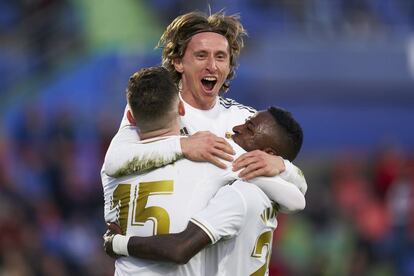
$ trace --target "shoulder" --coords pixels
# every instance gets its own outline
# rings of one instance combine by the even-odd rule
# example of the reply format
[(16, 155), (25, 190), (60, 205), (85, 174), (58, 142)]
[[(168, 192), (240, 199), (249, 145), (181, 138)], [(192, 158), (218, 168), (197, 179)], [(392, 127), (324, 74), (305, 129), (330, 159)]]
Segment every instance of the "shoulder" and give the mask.
[(197, 162), (193, 161), (183, 158), (170, 165), (175, 170), (177, 170), (177, 173), (185, 175), (189, 177), (195, 178), (199, 181), (209, 180), (210, 181), (216, 181), (223, 182), (223, 179), (227, 179), (227, 175), (229, 175), (231, 171), (229, 168), (231, 168), (231, 163), (227, 161), (222, 160), (226, 165), (228, 169), (222, 169), (210, 163), (206, 162)]
[(255, 185), (250, 183), (238, 180), (231, 184), (231, 188), (236, 191), (240, 198), (242, 198), (244, 202), (247, 207), (247, 210), (253, 211), (254, 210), (260, 210), (264, 207), (270, 204), (270, 200), (262, 190)]
[(251, 114), (252, 115), (256, 113), (258, 111), (252, 107), (241, 104), (234, 100), (229, 98), (225, 98), (221, 96), (219, 98), (219, 103), (222, 108), (229, 110), (238, 110), (246, 112)]

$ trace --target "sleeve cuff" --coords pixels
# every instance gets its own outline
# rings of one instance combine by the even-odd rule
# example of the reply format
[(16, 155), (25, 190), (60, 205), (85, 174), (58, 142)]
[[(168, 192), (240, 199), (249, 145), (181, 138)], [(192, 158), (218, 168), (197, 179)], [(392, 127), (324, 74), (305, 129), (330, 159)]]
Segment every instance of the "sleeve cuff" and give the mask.
[(190, 221), (199, 227), (208, 235), (210, 239), (212, 244), (215, 244), (219, 239), (219, 237), (216, 237), (213, 233), (212, 228), (209, 224), (205, 222), (201, 222), (201, 221), (195, 218), (191, 218)]

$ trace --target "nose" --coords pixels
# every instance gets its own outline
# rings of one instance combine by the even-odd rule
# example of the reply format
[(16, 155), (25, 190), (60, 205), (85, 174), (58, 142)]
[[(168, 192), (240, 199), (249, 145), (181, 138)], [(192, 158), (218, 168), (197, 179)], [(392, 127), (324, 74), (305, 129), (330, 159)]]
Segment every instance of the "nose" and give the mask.
[(236, 125), (238, 126), (234, 126), (233, 129), (232, 129), (235, 134), (240, 134), (242, 130), (242, 126), (244, 125)]
[(214, 57), (209, 57), (207, 61), (207, 69), (211, 72), (215, 72), (217, 68), (217, 66), (216, 61)]

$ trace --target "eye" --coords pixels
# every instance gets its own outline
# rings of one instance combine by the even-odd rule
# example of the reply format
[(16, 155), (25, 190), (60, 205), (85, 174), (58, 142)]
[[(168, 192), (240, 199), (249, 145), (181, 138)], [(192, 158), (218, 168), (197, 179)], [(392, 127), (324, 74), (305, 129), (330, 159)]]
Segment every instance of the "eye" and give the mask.
[(199, 52), (195, 54), (196, 58), (201, 59), (203, 59), (207, 56), (205, 52)]
[(216, 55), (217, 60), (223, 61), (226, 60), (227, 56), (228, 55), (224, 53), (220, 53)]
[(248, 120), (246, 123), (246, 128), (252, 135), (254, 132), (254, 126), (252, 122)]

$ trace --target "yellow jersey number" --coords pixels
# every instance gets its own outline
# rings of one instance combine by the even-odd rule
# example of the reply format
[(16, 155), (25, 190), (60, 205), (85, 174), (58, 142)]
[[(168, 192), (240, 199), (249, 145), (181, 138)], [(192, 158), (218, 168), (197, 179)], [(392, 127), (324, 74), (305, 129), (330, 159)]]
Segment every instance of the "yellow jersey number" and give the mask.
[[(137, 226), (143, 226), (146, 221), (150, 220), (154, 222), (153, 235), (160, 234), (169, 234), (170, 220), (168, 213), (164, 208), (157, 206), (146, 207), (149, 196), (162, 194), (167, 195), (173, 193), (173, 180), (162, 180), (164, 181), (144, 182), (140, 182), (138, 186), (136, 186), (133, 196), (132, 205), (133, 211), (130, 225)], [(111, 208), (119, 207), (118, 223), (122, 230), (122, 234), (125, 234), (128, 224), (128, 219), (130, 203), (131, 184), (119, 184), (115, 190), (114, 189), (112, 204)], [(135, 191), (138, 187), (138, 193)]]
[(262, 256), (262, 251), (265, 246), (267, 247), (266, 261), (258, 270), (251, 274), (251, 276), (260, 276), (265, 275), (266, 271), (268, 267), (271, 254), (272, 245), (271, 244), (273, 234), (272, 231), (266, 231), (268, 232), (263, 232), (257, 239), (251, 255), (254, 258), (261, 258)]

